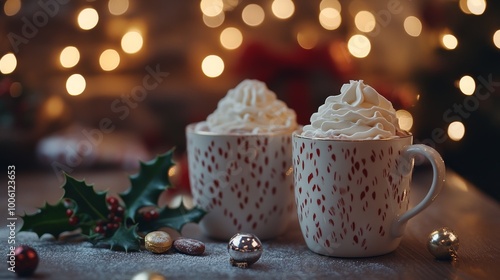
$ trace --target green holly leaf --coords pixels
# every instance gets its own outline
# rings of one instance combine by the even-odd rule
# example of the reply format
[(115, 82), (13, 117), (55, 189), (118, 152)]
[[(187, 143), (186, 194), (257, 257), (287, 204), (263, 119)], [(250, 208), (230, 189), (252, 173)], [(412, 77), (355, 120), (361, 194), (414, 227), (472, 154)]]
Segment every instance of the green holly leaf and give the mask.
[(52, 235), (57, 239), (61, 233), (74, 230), (78, 228), (77, 226), (70, 225), (68, 219), (66, 215), (66, 208), (61, 200), (60, 202), (54, 205), (46, 204), (35, 213), (30, 215), (26, 214), (20, 217), (23, 219), (23, 225), (20, 231), (28, 231), (35, 232), (39, 237), (44, 234), (48, 233)]
[(90, 241), (96, 246), (104, 246), (108, 247), (112, 250), (118, 251), (121, 250), (126, 252), (131, 251), (140, 251), (140, 237), (137, 233), (137, 224), (136, 224), (127, 228), (125, 225), (121, 225), (114, 233), (111, 237), (105, 238), (99, 238), (98, 235), (90, 235)]
[(84, 213), (91, 220), (106, 220), (108, 210), (106, 202), (106, 192), (96, 192), (93, 187), (93, 185), (88, 185), (83, 181), (79, 181), (72, 177), (67, 174), (64, 174), (65, 178), (65, 184), (61, 187), (65, 190), (64, 197), (67, 198), (72, 199), (76, 204), (75, 212)]
[(149, 232), (158, 229), (162, 227), (168, 227), (176, 230), (180, 232), (185, 224), (192, 222), (197, 223), (202, 219), (206, 212), (197, 207), (190, 209), (186, 208), (182, 202), (178, 208), (169, 208), (167, 207), (163, 208), (159, 211), (159, 215), (157, 219), (150, 221), (141, 221), (139, 225), (139, 230), (145, 232)]
[(119, 194), (125, 204), (127, 209), (125, 217), (135, 220), (138, 210), (143, 207), (150, 206), (157, 206), (159, 195), (165, 190), (171, 186), (168, 176), (168, 171), (174, 164), (172, 160), (173, 154), (173, 149), (164, 154), (159, 156), (152, 160), (145, 163), (141, 162), (139, 173), (129, 176), (131, 183), (130, 189), (124, 193)]

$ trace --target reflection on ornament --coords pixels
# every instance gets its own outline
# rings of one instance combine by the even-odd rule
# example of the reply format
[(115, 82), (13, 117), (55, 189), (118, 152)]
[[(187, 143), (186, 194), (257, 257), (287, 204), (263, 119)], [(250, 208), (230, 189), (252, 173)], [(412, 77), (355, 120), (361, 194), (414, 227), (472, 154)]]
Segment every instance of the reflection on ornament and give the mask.
[(448, 228), (444, 227), (439, 229), (432, 232), (429, 236), (427, 246), (430, 253), (438, 259), (445, 260), (456, 260), (457, 256), (457, 251), (459, 247), (459, 240), (457, 235), (451, 230)]
[(261, 256), (263, 251), (262, 244), (258, 237), (253, 234), (247, 233), (238, 233), (229, 240), (228, 246), (228, 250), (230, 257), (230, 261), (231, 265), (236, 266), (242, 268), (246, 268), (259, 260)]

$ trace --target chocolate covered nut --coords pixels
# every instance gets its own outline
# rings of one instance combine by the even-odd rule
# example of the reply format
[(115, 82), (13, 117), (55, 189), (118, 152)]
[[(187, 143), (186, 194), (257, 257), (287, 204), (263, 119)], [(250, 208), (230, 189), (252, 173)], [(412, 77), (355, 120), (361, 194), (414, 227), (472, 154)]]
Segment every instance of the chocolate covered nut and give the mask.
[(179, 238), (174, 241), (173, 245), (176, 250), (181, 253), (191, 255), (200, 255), (204, 253), (205, 249), (205, 247), (204, 243), (198, 240), (187, 238)]

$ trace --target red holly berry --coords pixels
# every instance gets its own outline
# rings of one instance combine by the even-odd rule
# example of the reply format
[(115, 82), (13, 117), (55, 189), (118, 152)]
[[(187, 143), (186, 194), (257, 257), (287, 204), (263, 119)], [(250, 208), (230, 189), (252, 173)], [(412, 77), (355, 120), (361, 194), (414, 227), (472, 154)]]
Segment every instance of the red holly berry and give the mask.
[(74, 212), (72, 209), (67, 209), (66, 212), (66, 216), (69, 217), (73, 216)]
[(94, 232), (101, 234), (104, 234), (106, 231), (106, 227), (101, 225), (97, 225), (94, 230)]
[(74, 226), (78, 224), (79, 222), (79, 218), (76, 216), (73, 216), (69, 217), (69, 224)]
[(116, 209), (115, 214), (118, 216), (123, 216), (123, 215), (125, 211), (125, 210), (122, 206), (118, 206)]
[(20, 276), (27, 276), (31, 275), (35, 271), (37, 267), (39, 262), (39, 258), (37, 253), (34, 249), (30, 247), (25, 245), (17, 246), (14, 251), (15, 255), (15, 269), (16, 273)]
[(118, 206), (118, 199), (115, 197), (108, 197), (106, 200), (107, 203), (112, 206)]

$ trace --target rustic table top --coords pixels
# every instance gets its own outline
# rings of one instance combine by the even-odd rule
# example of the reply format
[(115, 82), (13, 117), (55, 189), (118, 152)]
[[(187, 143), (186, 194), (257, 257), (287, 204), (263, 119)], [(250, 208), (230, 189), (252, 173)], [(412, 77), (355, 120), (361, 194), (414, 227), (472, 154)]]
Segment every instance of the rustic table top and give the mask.
[[(293, 222), (286, 234), (278, 238), (263, 242), (264, 252), (261, 259), (247, 270), (230, 266), (227, 243), (208, 239), (201, 234), (196, 223), (184, 226), (182, 235), (203, 240), (207, 246), (203, 256), (191, 256), (174, 253), (154, 255), (146, 251), (127, 253), (92, 247), (88, 242), (56, 241), (45, 236), (40, 239), (30, 232), (17, 232), (16, 243), (28, 244), (37, 250), (41, 261), (32, 279), (130, 279), (139, 272), (146, 270), (161, 272), (169, 279), (232, 279), (324, 279), (496, 279), (500, 273), (500, 204), (484, 195), (454, 172), (448, 170), (445, 187), (433, 204), (409, 222), (400, 247), (392, 253), (378, 257), (354, 259), (336, 258), (321, 256), (309, 251), (304, 242), (297, 221)], [(62, 196), (61, 184), (50, 171), (36, 173), (19, 171), (16, 175), (17, 213), (32, 213), (46, 201), (54, 203)], [(457, 261), (438, 261), (429, 253), (426, 246), (428, 236), (435, 228), (450, 227), (459, 236), (460, 244)], [(71, 175), (95, 184), (96, 188), (107, 189), (117, 192), (124, 191), (123, 186), (128, 187), (128, 178), (123, 171), (108, 171), (76, 173)], [(414, 174), (411, 201), (417, 201), (423, 197), (430, 182), (431, 171), (424, 167), (418, 167)], [(6, 258), (8, 247), (7, 241), (8, 230), (3, 225), (0, 230), (0, 252)], [(5, 263), (0, 271), (0, 279), (15, 279), (15, 274), (9, 272)], [(1, 218), (3, 222), (7, 221), (7, 204), (2, 202), (0, 206)], [(1, 192), (2, 201), (7, 201), (7, 190)]]

